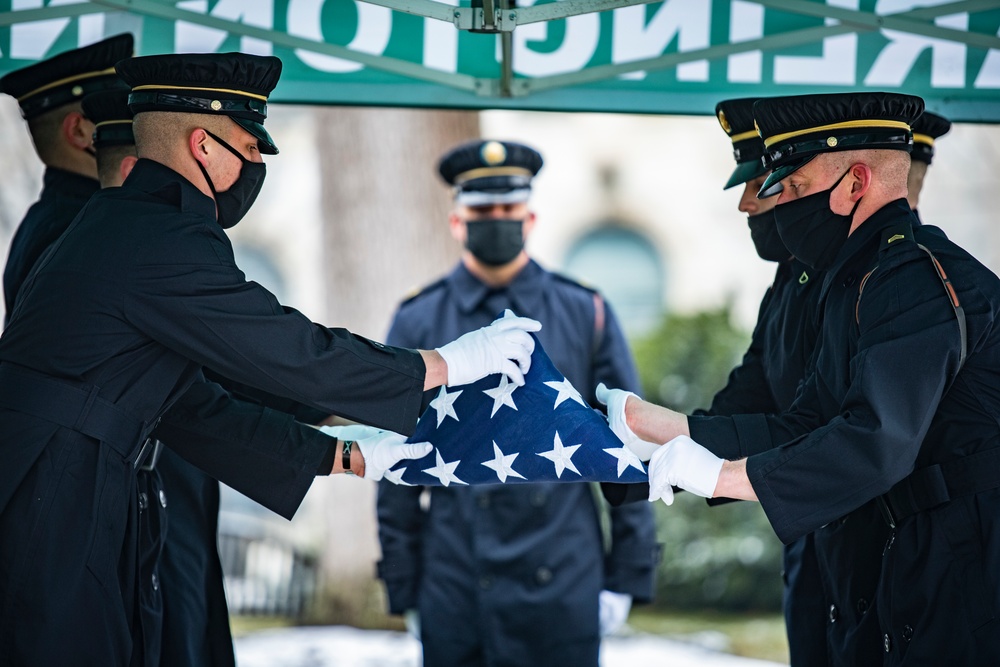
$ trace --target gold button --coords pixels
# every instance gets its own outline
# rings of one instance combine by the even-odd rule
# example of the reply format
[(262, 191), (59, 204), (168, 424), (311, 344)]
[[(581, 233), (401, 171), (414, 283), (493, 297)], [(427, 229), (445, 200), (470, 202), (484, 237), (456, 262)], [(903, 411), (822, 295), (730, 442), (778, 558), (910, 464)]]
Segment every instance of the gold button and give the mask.
[(833, 147), (837, 146), (838, 142), (838, 141), (836, 137), (830, 136), (826, 141), (826, 142), (829, 147)]
[(222, 107), (222, 103), (218, 100), (213, 100), (210, 104), (211, 109), (215, 111), (219, 111)]
[(723, 130), (728, 134), (732, 134), (732, 129), (730, 124), (727, 119), (723, 110), (718, 111), (718, 120)]
[(83, 94), (83, 90), (82, 86), (78, 85), (76, 85), (71, 89), (71, 93), (75, 96), (79, 96)]

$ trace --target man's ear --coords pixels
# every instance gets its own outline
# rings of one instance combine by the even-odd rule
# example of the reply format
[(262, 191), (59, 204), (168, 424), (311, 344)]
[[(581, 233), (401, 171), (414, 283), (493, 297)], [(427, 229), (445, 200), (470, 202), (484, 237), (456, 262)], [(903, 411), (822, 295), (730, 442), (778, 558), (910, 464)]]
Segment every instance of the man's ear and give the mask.
[(454, 210), (449, 215), (449, 226), (452, 237), (464, 247), (467, 235), (466, 223)]
[(200, 128), (193, 129), (189, 136), (189, 149), (193, 157), (203, 166), (207, 167), (207, 160), (209, 151), (208, 144), (208, 134), (204, 129)]
[(527, 239), (530, 234), (533, 230), (536, 222), (536, 213), (533, 211), (529, 211), (527, 216), (523, 223), (522, 232), (522, 238)]
[(139, 159), (135, 156), (130, 155), (123, 158), (119, 167), (119, 174), (123, 182), (128, 176), (138, 160)]
[(850, 175), (852, 177), (850, 196), (852, 202), (856, 202), (869, 191), (872, 183), (872, 170), (867, 164), (861, 163), (856, 163), (850, 167)]
[(62, 134), (65, 141), (71, 146), (79, 150), (83, 150), (92, 147), (93, 141), (94, 124), (83, 116), (83, 114), (77, 111), (72, 111), (65, 115), (62, 122)]

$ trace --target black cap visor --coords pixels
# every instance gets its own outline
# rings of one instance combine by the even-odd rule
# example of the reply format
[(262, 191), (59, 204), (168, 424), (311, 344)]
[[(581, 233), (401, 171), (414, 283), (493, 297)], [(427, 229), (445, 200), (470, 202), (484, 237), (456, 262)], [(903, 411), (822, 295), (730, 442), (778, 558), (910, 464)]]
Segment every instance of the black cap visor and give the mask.
[(782, 192), (783, 188), (782, 180), (791, 175), (813, 159), (819, 154), (817, 152), (786, 163), (781, 166), (774, 168), (763, 184), (757, 195), (759, 199), (769, 198)]
[(767, 168), (763, 165), (762, 160), (759, 158), (755, 160), (738, 163), (724, 187), (724, 190), (746, 183), (767, 173)]
[(268, 155), (275, 155), (279, 152), (271, 137), (262, 124), (248, 119), (236, 117), (231, 117), (233, 121), (252, 135), (258, 140), (258, 149), (260, 153)]

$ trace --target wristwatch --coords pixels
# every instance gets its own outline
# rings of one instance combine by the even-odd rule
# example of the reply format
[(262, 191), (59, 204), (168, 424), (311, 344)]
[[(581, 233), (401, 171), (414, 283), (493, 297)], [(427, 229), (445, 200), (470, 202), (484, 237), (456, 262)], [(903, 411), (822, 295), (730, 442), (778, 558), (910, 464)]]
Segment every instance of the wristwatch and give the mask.
[(342, 440), (342, 465), (344, 473), (350, 475), (354, 474), (351, 468), (351, 457), (352, 447), (355, 441), (351, 440)]

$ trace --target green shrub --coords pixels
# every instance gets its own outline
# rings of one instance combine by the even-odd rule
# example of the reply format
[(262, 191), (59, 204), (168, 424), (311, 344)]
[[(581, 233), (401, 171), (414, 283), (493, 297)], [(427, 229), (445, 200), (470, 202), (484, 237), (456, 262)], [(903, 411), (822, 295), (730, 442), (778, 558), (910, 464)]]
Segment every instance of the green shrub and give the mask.
[[(664, 609), (741, 611), (746, 610), (775, 611), (781, 608), (781, 547), (758, 503), (739, 502), (710, 508), (704, 499), (680, 492), (670, 508), (659, 502), (655, 508), (659, 542), (663, 543), (663, 558), (658, 570), (656, 606)], [(643, 339), (632, 341), (646, 399), (686, 413), (709, 406), (715, 393), (724, 386), (729, 373), (740, 361), (750, 339), (749, 334), (731, 324), (730, 307), (725, 307), (687, 315), (667, 314), (658, 328)]]

